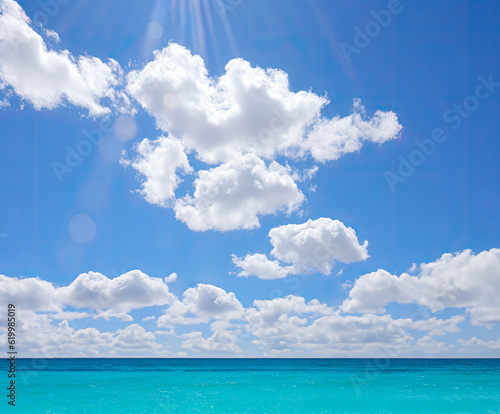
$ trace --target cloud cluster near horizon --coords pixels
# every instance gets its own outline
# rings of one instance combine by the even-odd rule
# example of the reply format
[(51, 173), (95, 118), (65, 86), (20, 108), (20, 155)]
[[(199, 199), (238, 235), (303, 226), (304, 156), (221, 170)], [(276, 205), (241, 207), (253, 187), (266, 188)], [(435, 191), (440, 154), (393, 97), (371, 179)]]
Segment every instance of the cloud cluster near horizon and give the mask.
[[(121, 161), (139, 175), (138, 193), (151, 205), (172, 209), (176, 218), (194, 231), (256, 229), (264, 215), (299, 213), (307, 200), (301, 185), (318, 171), (319, 166), (358, 151), (367, 143), (381, 144), (397, 138), (402, 128), (395, 112), (377, 110), (370, 116), (358, 98), (347, 116), (325, 117), (322, 113), (330, 100), (311, 91), (291, 91), (287, 73), (278, 69), (258, 67), (241, 58), (229, 60), (222, 75), (209, 74), (203, 59), (175, 42), (154, 53), (153, 59), (138, 70), (126, 71), (113, 59), (106, 61), (88, 55), (76, 56), (58, 46), (58, 34), (34, 26), (19, 5), (12, 0), (0, 0), (0, 92), (4, 97), (0, 107), (7, 107), (13, 95), (38, 110), (72, 107), (93, 118), (143, 110), (155, 120), (158, 136), (142, 139)], [(43, 279), (0, 276), (0, 302), (14, 302), (20, 309), (19, 333), (24, 336), (24, 356), (183, 355), (220, 355), (311, 356), (377, 355), (389, 349), (397, 349), (400, 356), (420, 352), (445, 352), (455, 346), (465, 349), (499, 349), (499, 341), (461, 338), (453, 344), (435, 339), (460, 332), (460, 323), (489, 328), (499, 323), (500, 255), (498, 248), (476, 254), (469, 251), (444, 255), (433, 263), (422, 264), (418, 271), (394, 275), (382, 268), (355, 280), (342, 304), (332, 305), (294, 295), (277, 298), (260, 298), (245, 307), (235, 293), (211, 284), (198, 284), (177, 295), (171, 292), (168, 284), (176, 281), (176, 274), (160, 280), (137, 269), (112, 279), (94, 271), (82, 274), (69, 284), (61, 287)], [(360, 242), (354, 229), (328, 217), (297, 224), (288, 224), (270, 229), (270, 254), (250, 252), (243, 257), (232, 255), (240, 276), (271, 280), (296, 275), (331, 274), (335, 263), (355, 263), (368, 259), (367, 241)], [(424, 308), (428, 318), (396, 318), (388, 311), (393, 305)], [(112, 319), (113, 330), (77, 327), (86, 319), (104, 327)], [(457, 314), (439, 320), (436, 314), (445, 308)], [(0, 328), (0, 343), (6, 340), (5, 328)], [(182, 186), (183, 180), (193, 181), (189, 190)]]
[[(126, 273), (114, 279), (92, 272), (80, 275), (69, 286), (57, 287), (49, 282), (36, 278), (25, 279), (0, 276), (0, 303), (16, 302), (19, 310), (19, 334), (25, 334), (23, 356), (78, 355), (82, 356), (103, 355), (233, 355), (298, 356), (313, 352), (318, 356), (378, 355), (389, 350), (399, 356), (443, 352), (456, 347), (466, 353), (478, 349), (498, 349), (498, 341), (483, 341), (477, 337), (443, 342), (447, 335), (460, 333), (460, 326), (469, 320), (471, 324), (488, 328), (500, 322), (497, 318), (484, 318), (486, 309), (491, 317), (500, 313), (498, 276), (500, 272), (500, 249), (492, 249), (475, 255), (470, 251), (444, 255), (434, 262), (421, 264), (416, 275), (392, 276), (384, 270), (359, 277), (349, 291), (347, 300), (339, 307), (293, 295), (271, 299), (257, 299), (248, 307), (243, 306), (235, 294), (213, 285), (201, 283), (187, 290), (179, 297), (170, 291), (167, 282), (174, 282), (177, 276), (162, 279), (151, 277), (137, 270)], [(127, 323), (114, 331), (100, 331), (95, 328), (78, 329), (72, 326), (75, 320), (98, 317), (115, 318)], [(391, 302), (401, 306), (412, 302), (418, 302), (423, 310), (410, 317), (395, 318), (383, 307)], [(471, 289), (469, 280), (478, 280), (489, 285), (487, 292), (483, 289)], [(455, 315), (439, 318), (439, 312), (444, 309), (455, 310)], [(0, 341), (5, 341), (5, 327), (2, 323)], [(142, 324), (134, 321), (141, 314)], [(148, 331), (143, 325), (157, 327)], [(170, 344), (178, 342), (178, 348)]]
[(405, 304), (416, 304), (427, 307), (433, 311), (440, 311), (446, 308), (466, 308), (471, 320), (472, 325), (491, 327), (500, 322), (500, 298), (497, 294), (500, 290), (500, 249), (492, 249), (475, 255), (471, 250), (466, 250), (457, 254), (445, 254), (437, 261), (427, 264), (421, 264), (418, 276), (404, 273), (399, 276), (394, 275), (382, 269), (359, 278), (355, 283), (349, 294), (349, 298), (344, 303), (341, 308), (348, 312), (361, 312), (384, 313), (387, 305), (393, 302)]

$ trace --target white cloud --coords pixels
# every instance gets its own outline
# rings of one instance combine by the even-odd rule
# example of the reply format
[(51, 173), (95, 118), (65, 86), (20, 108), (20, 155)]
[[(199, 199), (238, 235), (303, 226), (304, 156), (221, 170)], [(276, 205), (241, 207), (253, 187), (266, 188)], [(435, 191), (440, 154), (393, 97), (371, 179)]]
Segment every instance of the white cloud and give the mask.
[(399, 276), (392, 275), (384, 270), (380, 270), (360, 277), (356, 282), (342, 308), (345, 312), (383, 312), (386, 305), (391, 302), (406, 303), (416, 303), (427, 307), (434, 311), (438, 311), (448, 307), (467, 308), (470, 315), (472, 324), (490, 326), (500, 321), (500, 253), (500, 249), (493, 249), (476, 254), (469, 250), (454, 254), (445, 254), (435, 262), (420, 265), (420, 271), (418, 275), (414, 276), (404, 273)]
[(427, 335), (417, 340), (415, 348), (426, 353), (437, 354), (443, 354), (450, 350), (454, 345), (448, 345), (443, 342), (435, 340), (435, 339), (428, 335)]
[(212, 353), (225, 353), (236, 354), (242, 351), (236, 343), (237, 337), (237, 333), (233, 331), (215, 331), (212, 336), (206, 339), (203, 337), (201, 332), (192, 332), (182, 335), (186, 338), (182, 344), (183, 348), (192, 350), (197, 352)]
[(0, 303), (14, 303), (20, 308), (39, 311), (53, 311), (57, 312), (62, 310), (60, 304), (55, 301), (56, 289), (51, 283), (37, 278), (17, 278), (0, 275)]
[(333, 315), (324, 317), (316, 320), (302, 332), (296, 332), (298, 344), (302, 346), (313, 347), (323, 344), (332, 349), (344, 350), (365, 351), (376, 348), (391, 346), (400, 346), (406, 343), (411, 337), (405, 330), (400, 320), (394, 319), (388, 315), (379, 316), (367, 314), (359, 317), (349, 316), (341, 316), (339, 312)]
[[(302, 297), (290, 295), (286, 297), (269, 300), (256, 300), (250, 308), (246, 309), (246, 319), (250, 331), (256, 338), (253, 342), (269, 355), (305, 355), (309, 352), (324, 356), (359, 355), (387, 355), (393, 357), (419, 354), (419, 348), (411, 345), (413, 338), (409, 331), (414, 330), (425, 332), (425, 343), (430, 345), (432, 337), (460, 331), (458, 325), (466, 319), (462, 314), (446, 319), (413, 320), (408, 318), (395, 319), (390, 315), (380, 315), (366, 314), (358, 316), (340, 314), (340, 310), (314, 300), (308, 302)], [(444, 346), (440, 350), (445, 351), (448, 347)], [(436, 346), (440, 344), (435, 340)]]
[(458, 341), (462, 346), (474, 348), (480, 348), (478, 349), (484, 348), (492, 350), (496, 350), (500, 349), (500, 340), (492, 341), (494, 340), (486, 341), (482, 340), (475, 337), (473, 337), (469, 340), (459, 339)]
[(398, 135), (402, 128), (395, 113), (391, 111), (387, 112), (380, 111), (376, 111), (372, 118), (367, 118), (365, 109), (360, 100), (355, 99), (352, 114), (344, 118), (336, 117), (332, 119), (321, 119), (314, 127), (308, 136), (304, 146), (311, 154), (315, 160), (323, 163), (332, 160), (337, 160), (346, 154), (359, 151), (362, 147), (364, 142), (383, 143), (387, 141), (395, 139)]
[(319, 169), (318, 165), (314, 165), (314, 166), (308, 169), (306, 169), (300, 174), (295, 174), (294, 178), (299, 182), (303, 182), (308, 180), (312, 180), (314, 176), (315, 176)]
[[(490, 303), (481, 303), (481, 299), (473, 300), (474, 304), (468, 308), (468, 312), (471, 317), (473, 325), (481, 325), (486, 326), (490, 328), (494, 325), (500, 323), (500, 301), (496, 298), (490, 298)], [(477, 296), (483, 296), (482, 294)]]
[(133, 270), (113, 279), (108, 278), (100, 273), (92, 272), (79, 275), (69, 286), (58, 288), (58, 297), (61, 302), (75, 308), (86, 308), (98, 310), (109, 309), (109, 313), (103, 315), (113, 316), (120, 315), (131, 310), (148, 306), (158, 306), (170, 303), (174, 297), (169, 291), (168, 286), (162, 279), (151, 277), (138, 270)]
[[(465, 315), (456, 315), (446, 319), (424, 318), (416, 320), (408, 318), (395, 319), (392, 315), (344, 315), (339, 309), (314, 299), (307, 301), (304, 297), (292, 295), (271, 300), (255, 300), (251, 306), (244, 308), (235, 294), (213, 285), (201, 284), (186, 290), (180, 301), (169, 292), (164, 281), (149, 277), (138, 271), (132, 271), (114, 279), (95, 273), (83, 274), (67, 287), (54, 288), (51, 283), (33, 279), (27, 284), (21, 279), (4, 280), (3, 286), (22, 292), (16, 284), (28, 291), (45, 287), (50, 296), (45, 303), (23, 292), (18, 301), (18, 330), (20, 337), (26, 337), (22, 346), (23, 355), (36, 356), (161, 355), (170, 354), (156, 340), (156, 335), (171, 337), (173, 342), (180, 341), (183, 348), (197, 354), (231, 354), (243, 352), (239, 343), (244, 343), (245, 353), (249, 346), (256, 347), (260, 355), (277, 356), (342, 356), (346, 355), (375, 356), (389, 353), (393, 356), (417, 355), (434, 347), (437, 353), (443, 354), (449, 346), (432, 338), (460, 332), (459, 325), (465, 322)], [(126, 310), (161, 304), (170, 304), (161, 316), (150, 315), (141, 317), (143, 321), (155, 320), (158, 327), (167, 329), (154, 332), (148, 331), (138, 324), (132, 324), (110, 332), (103, 332), (91, 326), (94, 318), (133, 320)], [(59, 308), (70, 307), (74, 309), (94, 309), (98, 312), (60, 311), (56, 313), (46, 304), (52, 302)], [(75, 330), (69, 321), (86, 317), (89, 327)], [(0, 316), (0, 342), (5, 342), (6, 314)], [(48, 314), (35, 313), (26, 307), (31, 297), (39, 312), (52, 312)], [(424, 336), (414, 344), (412, 331), (424, 332)], [(186, 325), (204, 325), (186, 333)], [(212, 333), (205, 337), (202, 330), (208, 327)], [(181, 326), (183, 332), (177, 336), (175, 329)], [(102, 322), (115, 326), (117, 322)], [(98, 297), (97, 292), (103, 292), (103, 297)], [(1, 295), (2, 300), (11, 298)]]
[(59, 312), (55, 314), (49, 315), (52, 319), (59, 320), (65, 320), (70, 321), (80, 319), (85, 319), (92, 316), (90, 313), (86, 312), (62, 311), (64, 312)]
[(154, 141), (145, 139), (138, 144), (135, 148), (137, 156), (133, 161), (122, 159), (121, 162), (125, 165), (131, 165), (144, 179), (142, 183), (142, 188), (140, 191), (147, 202), (163, 207), (166, 207), (175, 197), (175, 191), (181, 181), (177, 173), (189, 173), (193, 172), (189, 162), (182, 143), (178, 140), (162, 137)]
[(143, 353), (154, 351), (159, 349), (162, 347), (155, 342), (155, 334), (147, 331), (141, 326), (137, 324), (131, 324), (122, 329), (118, 329), (111, 345), (111, 349), (120, 351), (127, 350)]
[[(49, 50), (42, 37), (33, 30), (29, 19), (19, 5), (11, 0), (0, 0), (0, 80), (11, 88), (20, 97), (29, 102), (37, 109), (47, 108), (52, 109), (68, 103), (88, 110), (91, 115), (100, 115), (109, 113), (110, 109), (101, 101), (105, 100), (116, 101), (118, 97), (114, 89), (119, 83), (122, 76), (122, 71), (118, 63), (112, 59), (107, 63), (103, 63), (99, 58), (84, 56), (75, 57), (66, 50), (62, 51)], [(54, 38), (54, 33), (48, 32), (48, 36)], [(119, 99), (126, 99), (122, 94)]]
[(251, 153), (240, 158), (209, 170), (200, 171), (194, 183), (195, 187), (194, 196), (187, 196), (176, 201), (175, 210), (177, 219), (187, 224), (190, 229), (198, 231), (212, 230), (227, 231), (239, 229), (250, 229), (259, 227), (259, 215), (270, 214), (283, 210), (289, 213), (297, 209), (304, 200), (304, 195), (298, 188), (290, 174), (290, 170), (275, 162), (268, 164)]
[(388, 315), (341, 316), (339, 312), (316, 300), (305, 302), (304, 298), (291, 295), (285, 298), (254, 302), (253, 307), (247, 310), (247, 318), (252, 334), (258, 338), (252, 342), (265, 349), (273, 351), (286, 351), (315, 350), (326, 355), (340, 351), (359, 352), (382, 347), (405, 344), (412, 337), (405, 332), (405, 320), (394, 320)]
[(177, 280), (178, 276), (176, 272), (172, 273), (167, 277), (164, 278), (165, 283), (173, 283)]
[(57, 32), (47, 29), (44, 28), (43, 30), (43, 34), (49, 39), (56, 43), (58, 43), (60, 42), (60, 38)]
[(199, 284), (194, 288), (189, 288), (184, 292), (182, 301), (176, 300), (168, 307), (164, 315), (160, 316), (157, 321), (158, 327), (170, 327), (175, 325), (190, 324), (207, 323), (212, 320), (229, 320), (241, 318), (244, 310), (242, 305), (238, 300), (233, 292), (228, 293), (224, 290), (216, 286), (205, 284)]
[(310, 92), (293, 93), (289, 90), (288, 75), (281, 70), (254, 68), (242, 59), (233, 59), (226, 66), (226, 73), (219, 78), (210, 78), (203, 60), (178, 44), (170, 43), (167, 47), (155, 53), (155, 58), (141, 70), (131, 72), (128, 76), (128, 91), (149, 112), (156, 117), (159, 127), (170, 134), (181, 137), (188, 147), (195, 149), (200, 160), (212, 164), (229, 161), (249, 152), (271, 160), (278, 152), (282, 153), (301, 144), (306, 127), (319, 116), (321, 108), (327, 103), (327, 99)]
[[(373, 118), (368, 118), (360, 101), (356, 100), (352, 114), (344, 118), (325, 119), (321, 115), (321, 109), (328, 104), (328, 99), (306, 91), (290, 92), (287, 74), (280, 70), (254, 67), (242, 59), (233, 59), (226, 66), (224, 75), (210, 78), (203, 59), (178, 44), (171, 43), (156, 53), (154, 59), (141, 70), (132, 71), (127, 78), (127, 90), (157, 121), (157, 126), (171, 137), (177, 137), (187, 151), (192, 151), (200, 161), (218, 166), (207, 171), (199, 171), (194, 194), (177, 200), (175, 204), (176, 217), (194, 230), (200, 231), (211, 229), (223, 231), (259, 227), (259, 216), (285, 210), (291, 212), (306, 199), (295, 183), (314, 177), (318, 167), (291, 174), (289, 170), (275, 162), (277, 156), (284, 156), (294, 162), (310, 156), (323, 163), (347, 153), (359, 150), (365, 141), (380, 143), (397, 137), (401, 127), (394, 113), (377, 111)], [(143, 194), (148, 202), (163, 206), (174, 197), (178, 182), (176, 165), (188, 165), (186, 160), (179, 164), (179, 157), (167, 150), (142, 153), (139, 149), (134, 168), (144, 177)], [(165, 171), (167, 165), (173, 166)], [(160, 143), (167, 138), (160, 138)]]
[(431, 318), (414, 320), (410, 319), (406, 319), (407, 323), (407, 327), (410, 329), (422, 330), (427, 332), (429, 336), (442, 336), (448, 333), (453, 333), (460, 332), (460, 327), (459, 329), (458, 324), (462, 323), (466, 319), (464, 315), (456, 315), (446, 319), (439, 319), (435, 317)]
[[(13, 278), (0, 275), (0, 302), (5, 303), (14, 303), (22, 309), (33, 311), (57, 312), (53, 318), (70, 320), (90, 316), (107, 319), (114, 317), (126, 320), (133, 320), (127, 313), (131, 310), (149, 306), (159, 306), (171, 303), (174, 297), (169, 291), (168, 286), (162, 279), (151, 277), (137, 270), (133, 270), (113, 279), (108, 278), (100, 273), (92, 272), (81, 274), (69, 286), (55, 287), (52, 283), (36, 278)], [(97, 315), (84, 312), (68, 312), (62, 311), (68, 307), (75, 309), (88, 309), (98, 311)]]
[(195, 150), (201, 161), (213, 164), (230, 161), (246, 153), (252, 153), (262, 158), (273, 159), (278, 153), (290, 156), (304, 155), (304, 151), (310, 151), (314, 158), (323, 162), (329, 159), (336, 159), (345, 153), (359, 150), (364, 140), (379, 143), (396, 138), (401, 128), (394, 113), (377, 111), (372, 119), (368, 119), (360, 102), (356, 100), (352, 114), (344, 118), (336, 117), (330, 120), (321, 117), (321, 109), (329, 103), (327, 97), (321, 97), (309, 91), (291, 92), (289, 88), (288, 75), (280, 70), (251, 67), (250, 63), (242, 59), (233, 59), (226, 65), (224, 74), (218, 78), (210, 78), (203, 59), (178, 44), (170, 43), (167, 47), (155, 53), (155, 58), (141, 70), (131, 72), (128, 76), (128, 92), (150, 113), (156, 118), (159, 127), (170, 134), (181, 137), (188, 147)]
[(292, 295), (282, 298), (276, 298), (272, 300), (254, 300), (252, 307), (248, 308), (246, 315), (249, 322), (259, 325), (264, 322), (269, 325), (273, 325), (281, 316), (291, 314), (303, 314), (308, 313), (316, 315), (327, 315), (333, 312), (331, 308), (315, 299), (308, 302), (303, 297)]
[(47, 315), (39, 314), (19, 308), (17, 318), (16, 333), (24, 339), (17, 344), (18, 351), (26, 356), (35, 357), (58, 357), (81, 356), (97, 356), (104, 351), (111, 342), (113, 337), (113, 333), (101, 333), (96, 329), (91, 327), (77, 330), (69, 326), (68, 321), (64, 320), (53, 326), (51, 318)]
[(129, 322), (133, 321), (133, 319), (127, 312), (123, 311), (119, 311), (111, 309), (109, 309), (105, 311), (99, 311), (94, 315), (93, 316), (94, 319), (98, 319), (101, 318), (106, 320), (107, 321), (111, 320), (113, 318), (119, 319), (123, 321), (127, 321)]
[(293, 266), (283, 267), (280, 262), (276, 260), (269, 260), (266, 255), (257, 253), (258, 254), (249, 254), (243, 258), (240, 258), (234, 255), (232, 257), (233, 263), (238, 267), (242, 269), (237, 275), (246, 277), (251, 276), (256, 276), (262, 279), (270, 280), (284, 278), (292, 274)]
[(17, 343), (17, 349), (23, 356), (37, 358), (64, 357), (89, 357), (150, 355), (154, 353), (161, 355), (167, 354), (155, 340), (155, 335), (136, 324), (129, 325), (114, 332), (102, 332), (93, 327), (78, 329), (71, 327), (67, 319), (55, 324), (49, 315), (39, 314), (29, 311), (18, 309), (16, 331), (19, 337), (24, 339)]
[[(249, 276), (254, 275), (262, 279), (275, 279), (297, 274), (309, 274), (313, 272), (319, 272), (326, 275), (330, 275), (334, 262), (338, 261), (348, 263), (365, 260), (368, 256), (367, 249), (368, 242), (366, 240), (363, 245), (359, 244), (355, 231), (338, 220), (332, 220), (328, 218), (320, 218), (316, 220), (309, 220), (305, 223), (284, 225), (271, 229), (269, 235), (273, 249), (271, 253), (277, 260), (269, 260), (264, 254), (249, 254), (244, 258), (233, 256), (233, 263), (242, 269), (238, 276)], [(279, 261), (291, 265), (287, 266), (282, 265)]]
[(153, 315), (145, 317), (140, 321), (144, 321), (143, 322), (145, 321), (154, 320), (157, 318)]
[[(271, 254), (280, 260), (291, 263), (296, 267), (312, 267), (324, 274), (331, 274), (331, 261), (335, 260), (345, 263), (349, 263), (364, 260), (368, 257), (367, 250), (368, 241), (360, 246), (355, 231), (351, 228), (346, 226), (340, 221), (327, 218), (320, 218), (316, 220), (310, 220), (302, 224), (291, 224), (277, 227), (272, 229), (269, 234), (273, 248)], [(311, 257), (315, 260), (309, 264)]]
[[(297, 160), (311, 156), (322, 162), (359, 149), (364, 141), (381, 142), (396, 138), (401, 128), (394, 113), (377, 111), (372, 119), (368, 118), (359, 100), (355, 100), (354, 113), (344, 118), (325, 119), (320, 113), (329, 100), (310, 91), (291, 92), (287, 74), (281, 70), (253, 67), (244, 59), (233, 59), (226, 65), (224, 75), (210, 78), (203, 59), (178, 44), (170, 43), (167, 47), (156, 52), (153, 60), (139, 70), (131, 71), (126, 78), (126, 91), (146, 110), (156, 118), (158, 126), (169, 136), (152, 140), (146, 139), (136, 146), (133, 160), (124, 159), (124, 163), (132, 165), (142, 180), (140, 192), (148, 202), (163, 207), (174, 207), (177, 218), (194, 230), (220, 230), (252, 229), (259, 226), (259, 216), (285, 211), (295, 211), (306, 199), (295, 183), (315, 174), (317, 167), (292, 175), (289, 168), (275, 162), (278, 155)], [(69, 104), (88, 109), (91, 115), (104, 115), (115, 109), (121, 111), (132, 104), (120, 85), (124, 74), (118, 63), (111, 59), (105, 64), (99, 58), (84, 56), (74, 57), (70, 52), (50, 49), (37, 32), (20, 6), (12, 0), (0, 0), (0, 87), (6, 99), (14, 92), (37, 109), (50, 109)], [(199, 172), (193, 195), (177, 199), (175, 193), (181, 181), (179, 173), (194, 173), (186, 154), (192, 151), (202, 161), (219, 167)], [(44, 38), (59, 42), (58, 33), (43, 29)], [(6, 106), (9, 102), (2, 100), (0, 106)], [(225, 213), (229, 220), (220, 219)]]
[(153, 333), (156, 335), (163, 335), (168, 336), (175, 335), (175, 333), (174, 329), (170, 329), (168, 330), (157, 330)]

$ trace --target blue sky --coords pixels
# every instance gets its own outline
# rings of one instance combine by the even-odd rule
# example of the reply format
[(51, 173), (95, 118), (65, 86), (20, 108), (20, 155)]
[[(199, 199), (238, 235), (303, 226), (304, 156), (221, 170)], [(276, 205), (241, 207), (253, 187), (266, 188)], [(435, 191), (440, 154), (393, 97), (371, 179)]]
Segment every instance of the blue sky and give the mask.
[[(489, 253), (485, 263), (461, 264), (465, 279), (485, 271), (483, 280), (494, 284), (480, 286), (475, 301), (483, 301), (482, 291), (500, 289), (497, 250), (500, 221), (495, 218), (500, 207), (498, 158), (500, 126), (495, 115), (500, 108), (499, 34), (500, 5), (492, 1), (379, 1), (229, 2), (179, 0), (168, 5), (161, 2), (108, 2), (82, 1), (59, 4), (48, 15), (43, 2), (18, 1), (29, 19), (44, 23), (29, 26), (43, 37), (49, 50), (67, 50), (73, 55), (115, 60), (121, 66), (123, 83), (111, 89), (127, 94), (130, 104), (119, 103), (120, 98), (96, 98), (110, 113), (89, 115), (89, 106), (72, 104), (65, 98), (39, 110), (0, 70), (6, 104), (0, 110), (0, 234), (0, 273), (10, 279), (37, 277), (58, 287), (70, 285), (79, 275), (92, 271), (113, 279), (136, 268), (151, 278), (163, 278), (175, 272), (178, 278), (167, 287), (180, 301), (184, 292), (200, 283), (233, 292), (245, 310), (256, 300), (269, 300), (290, 294), (327, 305), (333, 313), (344, 303), (356, 281), (375, 296), (386, 297), (385, 314), (396, 320), (422, 314), (428, 319), (462, 317), (457, 327), (437, 336), (410, 326), (398, 334), (405, 339), (404, 355), (422, 355), (434, 347), (438, 355), (497, 355), (500, 348), (497, 323), (474, 321), (474, 299), (461, 299), (440, 309), (430, 307), (425, 298), (385, 291), (363, 276), (382, 269), (395, 276), (409, 271), (413, 263), (432, 263), (447, 253), (458, 254), (468, 249), (471, 262)], [(146, 177), (122, 160), (141, 159), (136, 146), (141, 140), (179, 135), (156, 124), (163, 117), (123, 85), (131, 72), (141, 72), (168, 43), (182, 45), (192, 56), (200, 55), (211, 78), (223, 76), (227, 62), (239, 57), (254, 67), (280, 69), (288, 74), (290, 92), (309, 91), (319, 98), (326, 95), (331, 102), (320, 110), (324, 119), (350, 116), (354, 98), (360, 98), (369, 120), (376, 111), (395, 114), (402, 129), (386, 136), (383, 143), (364, 142), (361, 149), (323, 162), (311, 155), (297, 158), (278, 153), (271, 159), (300, 173), (317, 165), (313, 178), (295, 182), (306, 199), (291, 213), (258, 214), (259, 226), (247, 230), (240, 225), (226, 232), (215, 227), (204, 231), (193, 230), (170, 209), (147, 202), (138, 190)], [(336, 220), (355, 230), (360, 246), (368, 239), (368, 258), (345, 263), (336, 259), (331, 274), (295, 271), (281, 279), (236, 276), (240, 271), (231, 258), (262, 253), (272, 260), (269, 230), (321, 218)], [(161, 355), (185, 351), (189, 355), (278, 355), (280, 349), (269, 342), (251, 343), (257, 337), (238, 335), (239, 348), (218, 346), (218, 342), (234, 344), (233, 335), (246, 318), (225, 319), (199, 314), (204, 323), (181, 322), (170, 336), (156, 334), (154, 350)], [(130, 309), (133, 320), (84, 318), (67, 321), (71, 329), (97, 328), (100, 332), (134, 329), (152, 332), (166, 328), (142, 317), (163, 315), (171, 304)], [(438, 127), (449, 137), (434, 148), (412, 172), (391, 187), (387, 173), (398, 174), (402, 158), (408, 161), (422, 140), (430, 140)], [(85, 131), (100, 131), (105, 138), (59, 179), (54, 170), (54, 162), (64, 164), (68, 153), (86, 139)], [(199, 171), (219, 166), (228, 160), (210, 164), (196, 159), (196, 150), (186, 153), (195, 173), (183, 175), (172, 204), (186, 193), (193, 195), (193, 181)], [(398, 9), (365, 47), (356, 43), (356, 27), (364, 33), (377, 12)], [(343, 355), (344, 348), (329, 344), (314, 351), (318, 356)], [(283, 355), (301, 355), (305, 348), (288, 337)], [(436, 272), (429, 277), (440, 286), (454, 285), (453, 278)], [(125, 141), (113, 126), (118, 118), (125, 122), (126, 131), (137, 128)], [(359, 348), (360, 355), (375, 354), (385, 347), (368, 343)], [(366, 317), (374, 311), (365, 303), (346, 312)], [(483, 86), (484, 99), (473, 98), (481, 82), (490, 81), (490, 91)], [(358, 48), (358, 53), (345, 57), (345, 44)], [(93, 307), (69, 305), (65, 310), (88, 311)], [(416, 342), (425, 336), (443, 345), (426, 347), (429, 341)], [(61, 323), (61, 318), (47, 322), (47, 331)], [(464, 297), (470, 292), (457, 281), (455, 285)], [(467, 107), (457, 122), (457, 104)], [(41, 308), (32, 310), (37, 316), (52, 312)], [(224, 327), (208, 326), (212, 317)], [(499, 309), (493, 298), (488, 313)], [(195, 344), (198, 330), (206, 339)], [(25, 352), (43, 352), (34, 345)], [(424, 278), (421, 273), (413, 271), (414, 279)], [(248, 118), (252, 123), (256, 116), (249, 110)], [(9, 65), (6, 53), (0, 65)], [(304, 315), (298, 308), (289, 315)], [(76, 216), (76, 230), (69, 229)], [(178, 124), (178, 131), (191, 126)], [(460, 264), (448, 263), (449, 270)]]

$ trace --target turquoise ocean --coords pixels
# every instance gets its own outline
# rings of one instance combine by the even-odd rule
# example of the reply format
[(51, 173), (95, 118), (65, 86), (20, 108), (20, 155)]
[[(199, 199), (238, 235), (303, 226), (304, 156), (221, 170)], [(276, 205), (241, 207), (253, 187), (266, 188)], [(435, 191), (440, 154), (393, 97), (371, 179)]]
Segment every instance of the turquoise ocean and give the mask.
[(16, 382), (16, 407), (7, 405), (7, 360), (3, 361), (5, 390), (0, 413), (72, 413), (345, 413), (500, 413), (500, 359), (19, 359), (17, 363)]

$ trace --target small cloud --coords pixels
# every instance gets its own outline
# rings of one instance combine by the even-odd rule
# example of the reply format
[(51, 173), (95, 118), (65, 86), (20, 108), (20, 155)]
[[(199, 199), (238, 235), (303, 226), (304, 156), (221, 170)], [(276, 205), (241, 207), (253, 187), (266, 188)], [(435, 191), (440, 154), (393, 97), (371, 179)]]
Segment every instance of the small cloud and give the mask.
[(66, 320), (68, 321), (87, 318), (91, 316), (92, 315), (86, 312), (82, 312), (62, 311), (64, 312), (59, 312), (55, 314), (51, 315), (52, 318), (58, 320)]
[(46, 29), (45, 28), (44, 33), (46, 36), (48, 38), (53, 41), (53, 42), (58, 43), (60, 42), (60, 38), (57, 32), (56, 32), (52, 30)]
[(169, 276), (164, 278), (165, 283), (172, 283), (176, 281), (178, 276), (175, 272), (169, 275)]
[[(346, 226), (340, 221), (327, 218), (320, 218), (316, 220), (310, 220), (302, 224), (290, 224), (277, 227), (270, 230), (269, 235), (273, 249), (270, 254), (277, 260), (271, 260), (264, 254), (248, 254), (243, 258), (232, 255), (233, 263), (242, 270), (237, 276), (256, 276), (262, 279), (277, 279), (300, 274), (306, 275), (318, 272), (330, 276), (335, 262), (350, 263), (366, 260), (369, 256), (367, 251), (368, 241), (360, 245), (355, 231), (351, 228)], [(336, 275), (342, 275), (343, 268)]]
[(175, 331), (172, 327), (170, 330), (158, 330), (153, 333), (156, 335), (167, 335), (167, 336), (171, 335), (175, 335)]
[(153, 315), (151, 316), (149, 316), (142, 319), (141, 321), (155, 320), (157, 318)]

